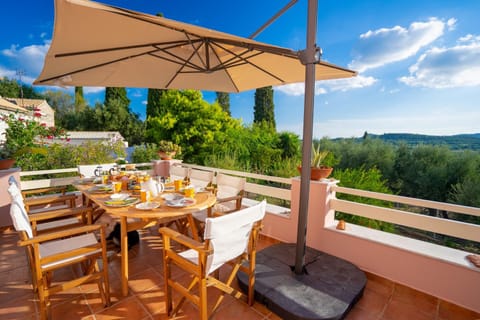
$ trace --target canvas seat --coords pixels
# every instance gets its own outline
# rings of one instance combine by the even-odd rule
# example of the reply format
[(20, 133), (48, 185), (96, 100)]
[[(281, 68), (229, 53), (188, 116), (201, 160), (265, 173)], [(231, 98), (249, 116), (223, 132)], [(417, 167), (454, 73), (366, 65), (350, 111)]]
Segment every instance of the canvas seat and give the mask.
[[(13, 224), (20, 237), (19, 246), (25, 246), (30, 265), (33, 289), (38, 293), (41, 320), (50, 318), (50, 297), (58, 292), (71, 289), (88, 282), (96, 282), (102, 301), (107, 307), (110, 303), (108, 272), (105, 236), (105, 228), (100, 225), (88, 225), (51, 232), (46, 232), (40, 235), (36, 235), (36, 230), (32, 227), (31, 218), (40, 220), (39, 216), (46, 214), (27, 215), (21, 194), (16, 184), (12, 181), (8, 189), (12, 201), (10, 212)], [(73, 279), (54, 279), (54, 274), (58, 269), (80, 265), (82, 273)], [(101, 268), (97, 260), (102, 260)], [(97, 236), (101, 240), (97, 242)]]
[[(204, 320), (208, 319), (207, 287), (213, 286), (222, 291), (212, 309), (211, 315), (218, 308), (226, 292), (236, 298), (246, 296), (232, 287), (232, 283), (239, 269), (250, 277), (247, 298), (248, 305), (252, 305), (254, 301), (255, 266), (256, 244), (261, 226), (261, 222), (265, 214), (266, 202), (265, 200), (256, 205), (227, 215), (213, 218), (207, 218), (205, 222), (204, 243), (198, 242), (169, 228), (161, 228), (160, 232), (163, 238), (164, 248), (163, 254), (164, 264), (165, 292), (168, 316), (175, 316), (187, 299), (199, 308), (199, 319)], [(172, 264), (191, 274), (193, 279), (189, 285), (185, 286), (177, 280), (172, 278)], [(232, 265), (231, 273), (222, 281), (217, 270), (227, 263)], [(173, 300), (172, 289), (182, 296), (175, 305)], [(174, 247), (176, 242), (188, 249), (178, 252)]]

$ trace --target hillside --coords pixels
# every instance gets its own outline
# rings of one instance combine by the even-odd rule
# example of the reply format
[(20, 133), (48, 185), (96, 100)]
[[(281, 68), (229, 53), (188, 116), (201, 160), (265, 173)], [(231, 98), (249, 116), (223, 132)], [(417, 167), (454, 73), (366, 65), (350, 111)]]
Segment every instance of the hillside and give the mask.
[(454, 150), (475, 150), (480, 151), (480, 133), (470, 134), (463, 134), (447, 136), (436, 136), (416, 134), (400, 133), (387, 133), (382, 135), (368, 134), (368, 137), (381, 139), (381, 140), (395, 144), (404, 143), (411, 145), (425, 144), (434, 145), (445, 145)]

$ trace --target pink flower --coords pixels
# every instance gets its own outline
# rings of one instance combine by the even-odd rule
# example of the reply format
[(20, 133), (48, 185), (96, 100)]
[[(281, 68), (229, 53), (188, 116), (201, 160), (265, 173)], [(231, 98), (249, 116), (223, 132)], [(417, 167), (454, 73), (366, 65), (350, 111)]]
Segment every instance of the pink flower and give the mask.
[(47, 138), (48, 139), (52, 140), (53, 138), (53, 136), (52, 135), (48, 135)]
[(34, 112), (34, 116), (37, 117), (41, 117), (42, 115), (42, 113), (38, 112)]
[(48, 126), (47, 125), (46, 123), (41, 123), (40, 125), (44, 127)]
[(72, 139), (68, 138), (66, 140), (67, 142), (71, 142), (69, 141)]

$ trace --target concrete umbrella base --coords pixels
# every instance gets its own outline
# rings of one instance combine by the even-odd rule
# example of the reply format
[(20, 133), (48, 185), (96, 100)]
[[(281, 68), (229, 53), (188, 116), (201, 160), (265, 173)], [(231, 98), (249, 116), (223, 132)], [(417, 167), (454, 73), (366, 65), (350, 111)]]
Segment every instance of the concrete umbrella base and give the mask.
[[(311, 248), (307, 248), (305, 258), (305, 267), (306, 273), (302, 275), (297, 275), (292, 271), (295, 263), (295, 244), (279, 244), (267, 248), (257, 253), (255, 292), (255, 300), (265, 305), (273, 312), (284, 319), (343, 319), (349, 311), (362, 295), (367, 281), (364, 273), (354, 265), (346, 261)], [(238, 277), (240, 287), (245, 293), (248, 288), (248, 277), (243, 273), (239, 272)]]

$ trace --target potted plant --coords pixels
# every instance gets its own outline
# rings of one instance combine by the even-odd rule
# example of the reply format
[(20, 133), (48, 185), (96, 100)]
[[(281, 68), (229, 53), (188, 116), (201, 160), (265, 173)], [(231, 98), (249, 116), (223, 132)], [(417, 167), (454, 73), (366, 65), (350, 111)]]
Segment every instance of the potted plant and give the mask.
[(159, 143), (158, 147), (159, 151), (158, 150), (159, 155), (162, 160), (171, 160), (176, 155), (181, 153), (181, 147), (171, 141), (163, 140), (162, 139)]
[[(320, 150), (320, 145), (317, 145), (316, 149), (312, 144), (311, 165), (311, 180), (318, 180), (326, 178), (330, 175), (333, 170), (333, 165), (335, 165), (337, 161), (334, 155), (330, 151), (324, 150)], [(298, 169), (301, 174), (301, 166), (299, 166)]]
[(12, 153), (6, 146), (2, 146), (1, 148), (0, 146), (0, 170), (3, 170), (12, 168), (15, 162)]

